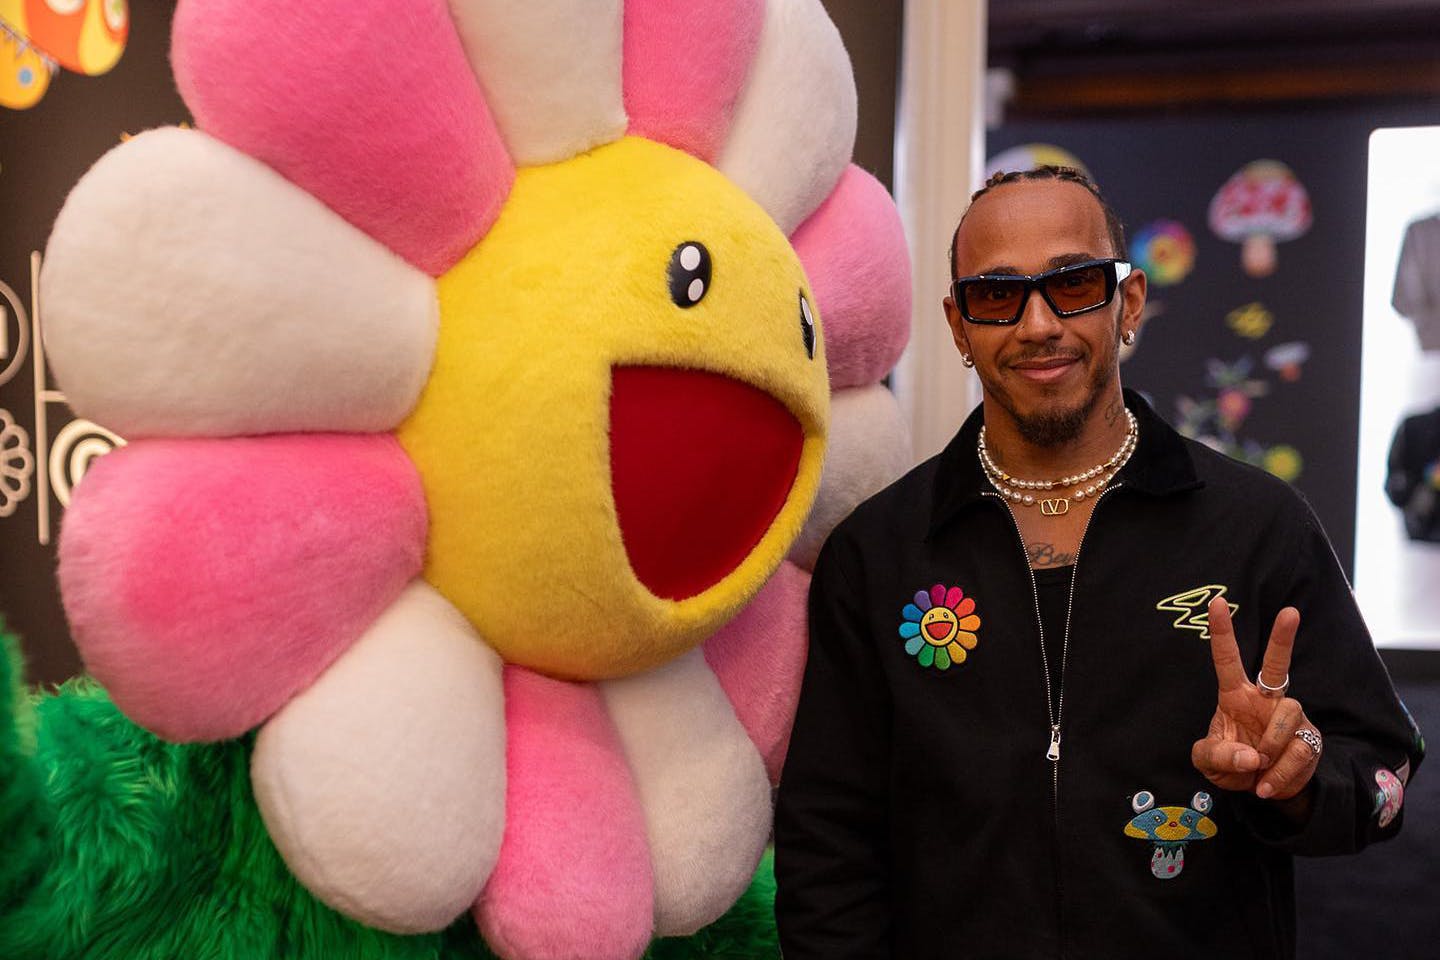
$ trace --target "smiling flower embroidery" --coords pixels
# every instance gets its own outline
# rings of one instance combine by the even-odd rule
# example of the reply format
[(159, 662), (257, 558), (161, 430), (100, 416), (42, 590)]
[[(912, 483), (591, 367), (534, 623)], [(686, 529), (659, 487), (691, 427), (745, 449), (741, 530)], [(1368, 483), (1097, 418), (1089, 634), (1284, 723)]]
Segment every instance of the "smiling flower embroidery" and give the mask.
[(899, 636), (905, 640), (905, 652), (914, 657), (922, 667), (946, 670), (953, 664), (964, 663), (968, 650), (973, 650), (979, 641), (976, 632), (982, 623), (980, 617), (975, 614), (976, 601), (964, 595), (962, 588), (936, 584), (929, 589), (917, 592), (912, 603), (907, 604), (902, 611), (903, 620), (899, 628)]

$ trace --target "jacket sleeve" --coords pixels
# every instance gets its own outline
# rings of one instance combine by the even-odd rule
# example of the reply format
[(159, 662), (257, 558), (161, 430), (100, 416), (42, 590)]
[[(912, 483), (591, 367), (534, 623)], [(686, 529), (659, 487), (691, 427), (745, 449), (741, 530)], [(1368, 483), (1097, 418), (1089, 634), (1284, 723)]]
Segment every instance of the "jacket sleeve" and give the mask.
[(1323, 753), (1309, 788), (1311, 801), (1308, 820), (1298, 825), (1280, 815), (1270, 803), (1247, 795), (1239, 813), (1261, 841), (1296, 854), (1319, 855), (1351, 853), (1395, 835), (1402, 825), (1404, 785), (1421, 763), (1424, 751), (1422, 735), (1396, 694), (1357, 607), (1350, 586), (1317, 519), (1304, 505), (1293, 543), (1295, 561), (1275, 606), (1294, 605), (1302, 615), (1292, 658), (1290, 696), (1299, 701), (1310, 721), (1323, 735)]
[(887, 833), (890, 750), (890, 705), (882, 670), (855, 592), (841, 567), (841, 550), (833, 535), (817, 561), (809, 598), (810, 646), (792, 738), (780, 781), (775, 826), (776, 919), (782, 952), (786, 960), (887, 960), (890, 956), (891, 903)]

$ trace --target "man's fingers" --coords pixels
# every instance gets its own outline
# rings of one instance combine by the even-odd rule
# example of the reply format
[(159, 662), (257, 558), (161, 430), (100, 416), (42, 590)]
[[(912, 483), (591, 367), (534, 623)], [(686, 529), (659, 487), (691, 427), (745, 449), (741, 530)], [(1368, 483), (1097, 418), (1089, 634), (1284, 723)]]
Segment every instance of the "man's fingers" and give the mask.
[(1275, 688), (1283, 686), (1288, 675), (1294, 643), (1300, 620), (1299, 611), (1293, 607), (1285, 607), (1276, 616), (1265, 651), (1259, 677), (1266, 685)]
[(1291, 697), (1277, 701), (1268, 725), (1256, 747), (1259, 753), (1270, 759), (1278, 759), (1290, 749), (1295, 738), (1294, 734), (1296, 730), (1309, 724), (1300, 703)]
[(1291, 798), (1303, 790), (1313, 775), (1319, 759), (1309, 745), (1292, 736), (1291, 742), (1273, 765), (1264, 774), (1256, 785), (1256, 795), (1264, 799), (1282, 800)]
[(1209, 603), (1208, 620), (1212, 655), (1220, 693), (1225, 693), (1241, 688), (1248, 682), (1240, 656), (1231, 621), (1228, 603), (1220, 596)]
[(1262, 768), (1262, 760), (1258, 751), (1244, 743), (1206, 738), (1195, 742), (1192, 748), (1192, 765), (1208, 777), (1214, 777), (1240, 773), (1252, 773)]

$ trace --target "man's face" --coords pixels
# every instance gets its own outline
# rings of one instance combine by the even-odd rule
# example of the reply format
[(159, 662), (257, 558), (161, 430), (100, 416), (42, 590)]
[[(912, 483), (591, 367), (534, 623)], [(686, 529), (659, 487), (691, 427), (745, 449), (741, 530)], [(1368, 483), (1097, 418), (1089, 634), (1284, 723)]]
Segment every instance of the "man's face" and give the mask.
[[(1137, 327), (1145, 293), (1145, 276), (1137, 271), (1121, 285), (1110, 305), (1068, 319), (1057, 318), (1038, 291), (1031, 293), (1018, 323), (1009, 326), (975, 324), (964, 320), (954, 302), (947, 296), (944, 307), (958, 348), (972, 356), (985, 393), (1010, 415), (1026, 441), (1046, 447), (1075, 440), (1103, 395), (1118, 384), (1118, 342), (1122, 331)], [(1081, 261), (1115, 256), (1100, 204), (1083, 186), (1062, 181), (1034, 180), (1001, 185), (976, 201), (966, 216), (956, 241), (956, 274), (1035, 274)]]

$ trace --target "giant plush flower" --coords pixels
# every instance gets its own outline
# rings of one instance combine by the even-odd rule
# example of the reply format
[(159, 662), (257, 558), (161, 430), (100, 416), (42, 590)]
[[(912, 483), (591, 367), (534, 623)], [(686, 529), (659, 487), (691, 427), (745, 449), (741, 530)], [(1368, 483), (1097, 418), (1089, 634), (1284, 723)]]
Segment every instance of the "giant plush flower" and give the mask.
[(507, 957), (636, 957), (653, 934), (686, 934), (718, 917), (747, 885), (768, 835), (770, 787), (783, 754), (804, 655), (804, 596), (818, 543), (847, 509), (906, 465), (906, 439), (893, 399), (879, 382), (908, 334), (909, 276), (899, 219), (883, 187), (848, 163), (856, 113), (851, 67), (819, 0), (310, 0), (181, 0), (171, 59), (198, 128), (147, 131), (105, 155), (76, 187), (57, 220), (43, 274), (49, 357), (73, 407), (132, 441), (96, 463), (76, 492), (61, 535), (60, 584), (85, 664), (132, 719), (172, 741), (225, 739), (255, 730), (251, 782), (271, 837), (294, 874), (325, 902), (370, 925), (401, 932), (439, 929), (470, 909), (491, 945)]

